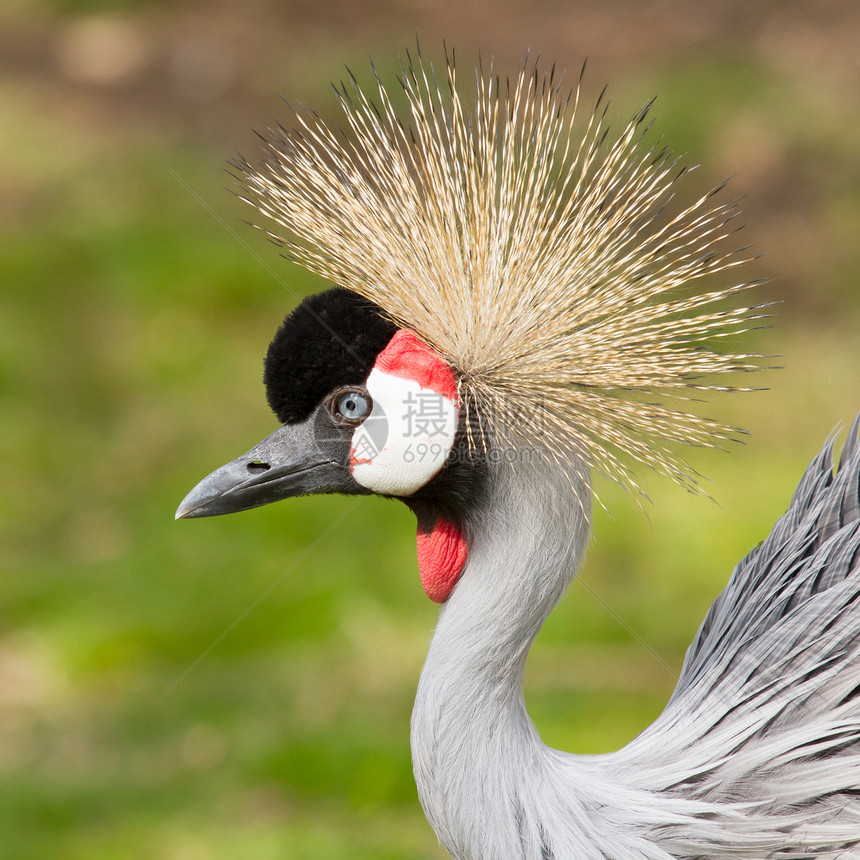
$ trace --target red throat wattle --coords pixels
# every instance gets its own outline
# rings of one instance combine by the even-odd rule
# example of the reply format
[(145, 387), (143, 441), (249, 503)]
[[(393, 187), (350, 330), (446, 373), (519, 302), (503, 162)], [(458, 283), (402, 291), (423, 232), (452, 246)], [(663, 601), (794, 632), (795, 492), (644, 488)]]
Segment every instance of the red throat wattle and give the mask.
[(468, 553), (468, 546), (462, 532), (451, 521), (439, 516), (429, 531), (424, 530), (419, 522), (417, 534), (417, 551), (419, 570), (422, 585), (429, 598), (435, 602), (442, 603), (448, 599), (465, 565)]

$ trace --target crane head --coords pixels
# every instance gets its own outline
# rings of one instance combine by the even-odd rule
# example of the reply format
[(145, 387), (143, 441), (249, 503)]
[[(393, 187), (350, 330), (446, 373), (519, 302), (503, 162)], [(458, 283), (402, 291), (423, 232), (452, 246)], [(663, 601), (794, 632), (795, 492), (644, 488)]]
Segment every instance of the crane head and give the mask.
[(321, 493), (376, 494), (403, 499), (418, 516), (419, 564), (426, 590), (434, 600), (446, 599), (466, 560), (466, 544), (462, 523), (470, 488), (480, 483), (479, 459), (466, 442), (455, 371), (411, 330), (395, 326), (375, 304), (345, 289), (336, 288), (307, 298), (285, 319), (269, 347), (265, 361), (264, 381), (268, 400), (282, 426), (250, 450), (203, 479), (180, 504), (175, 518), (205, 517), (241, 511), (290, 497)]
[[(747, 249), (733, 247), (737, 203), (717, 201), (718, 188), (678, 207), (675, 187), (688, 173), (669, 150), (646, 141), (648, 104), (611, 135), (603, 95), (581, 124), (579, 84), (571, 92), (530, 64), (508, 82), (477, 69), (475, 93), (463, 97), (452, 56), (447, 63), (447, 87), (421, 58), (407, 57), (399, 82), (408, 122), (377, 75), (377, 100), (355, 81), (338, 90), (347, 136), (312, 111), (297, 110), (292, 130), (279, 126), (263, 139), (263, 161), (256, 167), (239, 157), (234, 164), (243, 197), (268, 221), (265, 231), (295, 262), (342, 287), (310, 298), (286, 319), (268, 351), (265, 374), (268, 398), (283, 426), (251, 451), (204, 479), (181, 504), (178, 518), (223, 514), (310, 492), (375, 493), (404, 500), (418, 515), (419, 553), (452, 570), (464, 557), (464, 547), (500, 463), (533, 454), (569, 477), (582, 509), (591, 503), (585, 474), (597, 471), (635, 490), (637, 466), (650, 466), (694, 490), (697, 475), (675, 446), (719, 446), (737, 431), (686, 408), (705, 391), (749, 390), (707, 381), (710, 375), (755, 371), (759, 355), (719, 348), (762, 316), (759, 306), (728, 307), (754, 280), (702, 291), (701, 281), (747, 262)], [(428, 595), (445, 600), (453, 577), (444, 574), (445, 587), (435, 588), (435, 574), (424, 577)]]

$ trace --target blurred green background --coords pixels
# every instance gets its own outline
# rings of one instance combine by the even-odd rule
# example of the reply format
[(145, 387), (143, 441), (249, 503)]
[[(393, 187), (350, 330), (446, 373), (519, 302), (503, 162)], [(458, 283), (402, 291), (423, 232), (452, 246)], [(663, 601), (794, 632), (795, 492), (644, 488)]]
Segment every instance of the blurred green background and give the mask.
[(614, 115), (622, 120), (656, 93), (655, 133), (702, 168), (691, 181), (691, 194), (733, 173), (733, 193), (746, 196), (747, 240), (766, 255), (747, 274), (771, 280), (761, 298), (778, 301), (773, 328), (750, 336), (749, 347), (780, 356), (756, 382), (770, 390), (724, 398), (711, 412), (752, 432), (730, 455), (693, 452), (717, 504), (644, 475), (653, 504), (639, 505), (603, 484), (588, 566), (540, 637), (526, 673), (528, 705), (547, 743), (582, 752), (615, 749), (653, 720), (670, 694), (686, 645), (735, 562), (766, 533), (784, 507), (805, 464), (835, 425), (846, 425), (860, 406), (860, 54), (860, 11), (852, 2), (505, 2), (370, 3), (6, 0), (0, 13), (0, 416), (3, 474), (0, 486), (0, 858), (437, 858), (443, 855), (419, 808), (411, 776), (408, 734), (410, 704), (436, 612), (418, 585), (412, 517), (393, 502), (328, 498), (290, 502), (228, 518), (173, 523), (175, 505), (197, 480), (274, 429), (260, 383), (262, 354), (279, 320), (301, 294), (321, 288), (242, 222), (250, 214), (221, 187), (232, 182), (222, 168), (235, 149), (254, 157), (254, 130), (287, 115), (277, 93), (331, 115), (336, 105), (327, 84), (348, 64), (367, 79), (367, 56), (388, 71), (419, 33), (426, 53), (439, 58), (443, 36), (467, 68), (480, 51), (513, 72), (528, 50), (576, 74), (586, 55), (592, 93), (610, 80)]

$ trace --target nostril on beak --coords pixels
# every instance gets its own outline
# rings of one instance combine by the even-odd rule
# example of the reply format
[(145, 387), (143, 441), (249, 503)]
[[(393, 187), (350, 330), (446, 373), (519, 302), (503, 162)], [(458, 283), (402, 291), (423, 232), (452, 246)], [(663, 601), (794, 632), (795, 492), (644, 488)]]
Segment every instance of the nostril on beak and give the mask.
[(258, 475), (271, 469), (270, 464), (260, 461), (252, 461), (247, 464), (247, 469), (251, 474)]

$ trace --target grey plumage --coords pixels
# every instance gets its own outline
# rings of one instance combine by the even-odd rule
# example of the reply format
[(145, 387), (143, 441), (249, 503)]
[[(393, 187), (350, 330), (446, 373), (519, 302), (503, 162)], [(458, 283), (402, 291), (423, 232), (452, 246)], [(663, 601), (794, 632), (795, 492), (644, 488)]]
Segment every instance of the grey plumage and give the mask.
[(683, 858), (689, 860), (788, 858), (860, 858), (860, 687), (860, 447), (860, 417), (852, 427), (838, 471), (832, 472), (832, 442), (812, 461), (788, 509), (769, 537), (739, 564), (723, 594), (717, 599), (688, 653), (676, 691), (660, 718), (620, 752), (599, 756), (575, 756), (545, 748), (528, 719), (520, 688), (527, 649), (577, 565), (587, 533), (587, 519), (575, 505), (547, 507), (534, 501), (548, 492), (565, 499), (563, 485), (539, 464), (516, 468), (516, 477), (498, 475), (496, 496), (484, 514), (470, 569), (444, 608), (419, 690), (413, 722), (416, 777), (428, 817), (455, 858)]
[[(773, 831), (773, 857), (860, 857), (860, 802), (860, 563), (860, 416), (851, 427), (838, 470), (833, 471), (833, 442), (829, 441), (807, 469), (786, 512), (766, 539), (738, 565), (727, 587), (713, 605), (688, 652), (677, 688), (661, 718), (616, 756), (641, 777), (650, 768), (661, 791), (724, 805), (738, 803), (738, 829), (762, 835)], [(655, 745), (677, 758), (658, 775), (652, 766)]]

